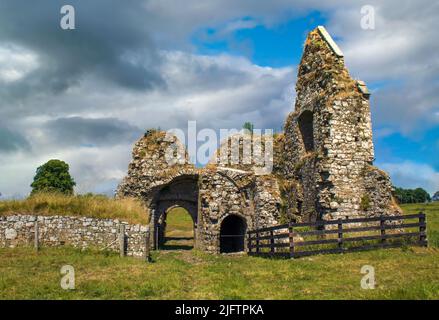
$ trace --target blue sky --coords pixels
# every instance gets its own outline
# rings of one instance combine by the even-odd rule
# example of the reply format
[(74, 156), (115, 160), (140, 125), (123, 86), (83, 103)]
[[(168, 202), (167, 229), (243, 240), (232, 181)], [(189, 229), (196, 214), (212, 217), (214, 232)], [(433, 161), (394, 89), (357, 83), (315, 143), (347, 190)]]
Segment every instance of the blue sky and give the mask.
[[(75, 31), (64, 31), (59, 28), (61, 0), (40, 2), (37, 8), (30, 8), (25, 0), (3, 0), (0, 4), (0, 191), (6, 197), (26, 196), (37, 167), (53, 157), (67, 161), (77, 182), (77, 192), (96, 192), (111, 193), (126, 173), (133, 144), (147, 127), (186, 128), (188, 120), (196, 120), (198, 128), (240, 128), (245, 121), (250, 121), (260, 128), (282, 128), (286, 115), (294, 109), (296, 69), (300, 61), (306, 34), (318, 25), (324, 25), (344, 52), (346, 64), (352, 76), (365, 81), (372, 92), (371, 105), (377, 166), (389, 172), (395, 185), (409, 188), (422, 187), (432, 193), (439, 190), (439, 61), (439, 41), (435, 31), (439, 29), (439, 2), (425, 0), (422, 6), (410, 0), (366, 1), (266, 0), (186, 0), (184, 7), (178, 0), (132, 0), (129, 6), (118, 0), (69, 1), (75, 7), (77, 25)], [(368, 4), (375, 9), (375, 30), (365, 30), (360, 26), (362, 6)]]
[(192, 37), (192, 42), (196, 48), (196, 52), (200, 54), (215, 55), (226, 53), (231, 55), (244, 56), (257, 65), (277, 68), (299, 64), (302, 53), (304, 42), (308, 33), (318, 25), (325, 25), (325, 20), (320, 12), (312, 12), (305, 16), (289, 20), (273, 26), (258, 25), (258, 23), (250, 17), (244, 17), (238, 21), (247, 22), (247, 26), (229, 33), (227, 37), (221, 36), (221, 32), (227, 27), (227, 23), (216, 28), (207, 28), (196, 31)]
[[(199, 30), (192, 36), (192, 42), (196, 48), (196, 53), (210, 55), (227, 54), (247, 57), (253, 63), (260, 66), (266, 66), (275, 68), (291, 66), (297, 66), (300, 62), (304, 43), (307, 33), (318, 25), (326, 25), (327, 21), (321, 12), (315, 11), (304, 16), (290, 20), (274, 26), (257, 25), (251, 17), (243, 17), (241, 21), (247, 22), (247, 26), (230, 33), (227, 37), (218, 36), (226, 26), (222, 25), (215, 28), (208, 28)], [(425, 164), (431, 166), (435, 171), (439, 171), (439, 126), (407, 132), (400, 132), (398, 126), (382, 124), (373, 113), (374, 129), (379, 132), (388, 131), (385, 135), (379, 134), (374, 135), (374, 140), (377, 164), (384, 163), (404, 163)], [(396, 78), (390, 81), (385, 79), (377, 79), (368, 83), (369, 88), (372, 92), (376, 92), (383, 88), (390, 86), (395, 93), (405, 94), (401, 91), (405, 80)], [(394, 177), (396, 184), (409, 188), (414, 188), (420, 185), (432, 191), (434, 186), (424, 185), (412, 178), (407, 181), (397, 172)], [(374, 110), (380, 108), (379, 101), (373, 97), (371, 102)], [(343, 38), (333, 37), (338, 41)]]

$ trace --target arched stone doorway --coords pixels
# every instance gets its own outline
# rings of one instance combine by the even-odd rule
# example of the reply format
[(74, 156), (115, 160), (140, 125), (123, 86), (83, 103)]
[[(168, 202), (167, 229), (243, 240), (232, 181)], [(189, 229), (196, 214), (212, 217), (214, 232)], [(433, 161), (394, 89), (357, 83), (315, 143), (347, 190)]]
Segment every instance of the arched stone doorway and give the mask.
[(175, 206), (168, 209), (165, 214), (166, 215), (165, 219), (164, 242), (160, 248), (162, 250), (190, 250), (194, 248), (194, 242), (195, 234), (194, 229), (196, 221), (193, 220), (193, 218), (187, 210), (179, 206)]
[(176, 178), (169, 183), (160, 187), (160, 188), (156, 193), (152, 205), (153, 215), (151, 222), (154, 231), (153, 242), (154, 249), (158, 249), (165, 241), (166, 224), (167, 214), (172, 210), (178, 207), (185, 209), (191, 217), (193, 222), (193, 230), (194, 244), (196, 240), (196, 232), (198, 221), (198, 176), (194, 175), (183, 175)]
[(228, 253), (244, 251), (245, 247), (244, 243), (247, 226), (245, 219), (237, 215), (229, 215), (221, 222), (220, 233), (220, 253)]

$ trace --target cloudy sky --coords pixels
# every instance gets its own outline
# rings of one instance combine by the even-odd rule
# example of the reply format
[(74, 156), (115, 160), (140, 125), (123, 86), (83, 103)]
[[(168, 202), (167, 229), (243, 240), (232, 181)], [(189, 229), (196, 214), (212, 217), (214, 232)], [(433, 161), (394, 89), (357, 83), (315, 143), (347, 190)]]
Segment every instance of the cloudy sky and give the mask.
[[(185, 128), (188, 120), (196, 120), (199, 128), (240, 128), (245, 121), (252, 121), (256, 127), (280, 129), (286, 116), (294, 107), (296, 69), (300, 59), (306, 34), (318, 25), (325, 25), (344, 53), (346, 62), (353, 76), (366, 81), (372, 92), (371, 100), (377, 165), (389, 172), (395, 185), (405, 187), (423, 187), (431, 193), (439, 189), (439, 40), (436, 33), (439, 28), (439, 3), (435, 0), (419, 2), (403, 0), (359, 1), (271, 0), (185, 0), (133, 0), (127, 1), (105, 0), (46, 0), (30, 4), (29, 0), (1, 0), (0, 5), (0, 191), (4, 197), (21, 197), (29, 193), (36, 167), (54, 157), (70, 163), (72, 174), (77, 182), (76, 192), (111, 193), (126, 172), (132, 145), (148, 127)], [(60, 29), (60, 9), (65, 3), (75, 7), (76, 30)], [(362, 5), (372, 5), (375, 10), (375, 30), (363, 30), (360, 25)]]

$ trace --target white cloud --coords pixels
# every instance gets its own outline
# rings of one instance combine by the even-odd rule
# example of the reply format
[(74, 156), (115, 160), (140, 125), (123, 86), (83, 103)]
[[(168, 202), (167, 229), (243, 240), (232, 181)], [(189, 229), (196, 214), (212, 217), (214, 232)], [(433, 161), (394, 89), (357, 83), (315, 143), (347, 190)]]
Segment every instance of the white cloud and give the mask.
[(435, 169), (426, 164), (408, 161), (400, 163), (381, 163), (377, 165), (386, 171), (390, 174), (392, 181), (395, 186), (406, 188), (412, 188), (421, 187), (428, 191), (430, 194), (434, 194), (437, 191), (439, 191), (439, 172), (434, 170)]
[[(44, 152), (37, 152), (30, 154), (22, 152), (16, 153), (12, 155), (2, 155), (0, 162), (0, 192), (4, 198), (17, 197), (21, 197), (29, 193), (31, 189), (30, 186), (33, 180), (37, 167), (51, 159), (60, 159), (66, 162), (70, 165), (70, 172), (77, 183), (75, 191), (79, 193), (94, 192), (100, 192), (111, 194), (119, 182), (126, 173), (128, 163), (130, 159), (132, 146), (129, 142), (123, 145), (109, 146), (97, 148), (74, 148), (55, 150)], [(107, 186), (103, 190), (102, 186)]]
[[(351, 2), (346, 6), (336, 8), (329, 16), (328, 30), (339, 39), (338, 43), (345, 55), (346, 63), (352, 75), (370, 83), (376, 83), (380, 89), (372, 90), (372, 110), (374, 121), (374, 127), (386, 127), (408, 136), (433, 128), (439, 123), (437, 118), (431, 116), (439, 111), (439, 56), (434, 53), (439, 51), (439, 41), (437, 41), (436, 31), (439, 27), (439, 3), (435, 1), (426, 1), (421, 4), (417, 2), (407, 1), (371, 1)], [(371, 5), (375, 8), (376, 20), (375, 30), (363, 30), (360, 25), (361, 17), (360, 11), (363, 4)]]
[[(105, 26), (93, 20), (95, 12), (84, 10), (83, 27), (97, 32), (88, 34), (83, 43), (80, 37), (65, 50), (50, 34), (39, 38), (38, 19), (29, 13), (32, 28), (14, 29), (17, 33), (7, 39), (32, 43), (36, 49), (53, 53), (40, 59), (38, 55), (19, 46), (0, 46), (0, 81), (16, 85), (9, 90), (0, 87), (0, 117), (26, 138), (33, 150), (0, 155), (0, 192), (10, 195), (27, 192), (37, 166), (54, 157), (60, 158), (68, 162), (77, 181), (79, 191), (105, 191), (112, 188), (126, 170), (133, 141), (127, 141), (116, 146), (83, 147), (63, 143), (63, 135), (48, 138), (45, 129), (47, 122), (58, 118), (81, 117), (85, 119), (115, 118), (132, 126), (144, 129), (159, 126), (163, 128), (185, 127), (187, 120), (198, 120), (198, 127), (227, 128), (240, 127), (244, 121), (252, 121), (257, 127), (268, 128), (282, 125), (286, 114), (293, 109), (295, 72), (293, 67), (281, 68), (265, 68), (253, 64), (245, 58), (224, 55), (206, 56), (191, 54), (192, 46), (189, 39), (198, 29), (213, 28), (222, 31), (225, 37), (234, 30), (253, 27), (260, 24), (270, 27), (312, 10), (320, 10), (329, 19), (328, 28), (344, 52), (353, 75), (367, 81), (385, 81), (398, 82), (393, 86), (385, 86), (373, 92), (372, 101), (374, 128), (382, 129), (376, 134), (383, 137), (397, 131), (408, 135), (417, 130), (425, 130), (437, 124), (439, 90), (437, 76), (439, 72), (439, 44), (435, 32), (439, 29), (438, 4), (434, 1), (419, 3), (400, 0), (381, 2), (374, 0), (349, 2), (343, 1), (286, 0), (264, 1), (214, 0), (208, 1), (188, 0), (183, 7), (180, 1), (170, 0), (144, 1), (145, 12), (138, 10), (134, 14), (126, 4), (120, 7), (122, 11), (111, 24)], [(432, 192), (437, 187), (437, 172), (427, 165), (408, 162), (404, 164), (383, 164), (398, 185), (411, 186), (419, 184)], [(360, 8), (364, 3), (376, 6), (377, 20), (374, 32), (360, 29)], [(55, 68), (46, 69), (50, 83), (34, 83), (44, 78), (32, 78), (24, 84), (24, 95), (18, 86), (43, 64), (54, 62)], [(152, 77), (152, 83), (161, 82), (153, 75), (158, 75), (165, 81), (163, 86), (137, 86), (135, 90), (126, 84), (134, 80), (145, 81), (144, 77)], [(76, 75), (76, 64), (90, 60)], [(66, 54), (71, 54), (66, 61), (52, 61), (54, 57), (62, 57)], [(98, 68), (103, 61), (110, 70), (106, 73)], [(72, 72), (75, 76), (72, 81), (61, 81)], [(102, 17), (113, 14), (113, 9), (104, 12)], [(89, 49), (85, 53), (81, 49), (84, 42)], [(57, 66), (63, 72), (56, 74)], [(53, 85), (59, 81), (65, 86)], [(132, 18), (130, 22), (123, 20), (127, 17)], [(419, 170), (422, 174), (411, 174)]]
[(0, 45), (0, 81), (8, 82), (12, 82), (17, 81), (23, 78), (32, 71), (38, 67), (38, 58), (36, 54), (28, 50), (19, 47), (15, 45)]
[[(112, 86), (93, 77), (86, 78), (77, 86), (62, 94), (47, 96), (36, 101), (29, 98), (23, 108), (30, 113), (21, 120), (16, 120), (16, 126), (27, 138), (32, 146), (32, 150), (28, 152), (17, 152), (2, 158), (0, 165), (0, 176), (6, 178), (0, 180), (0, 192), (7, 196), (28, 193), (37, 166), (53, 158), (63, 160), (70, 164), (71, 172), (77, 183), (76, 192), (103, 192), (110, 193), (126, 172), (131, 153), (132, 145), (137, 137), (130, 138), (135, 126), (144, 129), (160, 126), (164, 129), (173, 128), (186, 128), (188, 120), (197, 120), (197, 128), (240, 128), (245, 121), (251, 121), (259, 128), (271, 128), (283, 124), (286, 113), (292, 109), (294, 73), (293, 68), (271, 68), (254, 65), (245, 58), (224, 55), (218, 56), (203, 56), (174, 51), (161, 52), (163, 56), (162, 74), (167, 84), (166, 88), (162, 88), (151, 91), (128, 91), (122, 87)], [(97, 141), (97, 145), (83, 147), (84, 139), (91, 134), (90, 142)], [(125, 141), (115, 140), (114, 134), (118, 130)], [(79, 126), (66, 125), (73, 121), (78, 122)], [(108, 144), (103, 141), (104, 137), (110, 137)]]

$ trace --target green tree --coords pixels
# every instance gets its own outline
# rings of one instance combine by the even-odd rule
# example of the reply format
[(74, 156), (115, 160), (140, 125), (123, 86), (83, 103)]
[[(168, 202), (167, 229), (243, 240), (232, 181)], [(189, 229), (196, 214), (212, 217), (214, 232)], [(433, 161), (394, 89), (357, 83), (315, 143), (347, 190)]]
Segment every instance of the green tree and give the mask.
[(32, 190), (31, 195), (39, 192), (58, 192), (69, 195), (73, 195), (73, 188), (76, 184), (69, 172), (69, 165), (63, 161), (54, 159), (49, 161), (41, 166), (37, 168), (33, 183), (31, 184)]
[(413, 190), (415, 201), (418, 203), (425, 202), (429, 202), (431, 199), (430, 195), (427, 191), (422, 188), (415, 188), (417, 189)]
[(245, 122), (243, 126), (243, 129), (245, 129), (249, 130), (250, 133), (253, 133), (254, 127), (254, 125), (250, 122)]
[(408, 203), (420, 203), (432, 201), (429, 193), (422, 188), (411, 189), (407, 189), (399, 188), (395, 187), (397, 188), (394, 188), (394, 195), (397, 199), (399, 203), (403, 204)]

